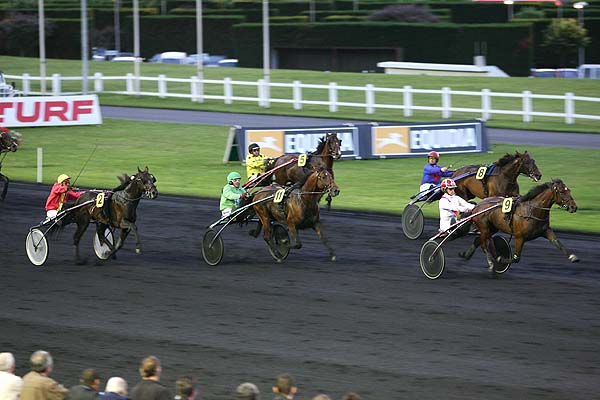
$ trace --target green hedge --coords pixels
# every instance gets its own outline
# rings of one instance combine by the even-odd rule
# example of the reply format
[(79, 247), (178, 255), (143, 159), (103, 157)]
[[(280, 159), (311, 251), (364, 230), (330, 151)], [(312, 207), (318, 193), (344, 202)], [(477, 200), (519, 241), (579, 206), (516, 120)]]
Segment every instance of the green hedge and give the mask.
[[(532, 56), (532, 48), (527, 45), (531, 42), (532, 30), (531, 24), (515, 24), (461, 25), (440, 23), (436, 24), (418, 24), (371, 22), (351, 23), (281, 24), (271, 24), (271, 47), (323, 48), (342, 47), (375, 48), (402, 48), (405, 61), (422, 62), (472, 64), (474, 43), (483, 41), (487, 42), (487, 60), (490, 65), (497, 65), (510, 75), (528, 75)], [(260, 24), (241, 24), (234, 27), (236, 54), (242, 67), (261, 67), (262, 28)]]

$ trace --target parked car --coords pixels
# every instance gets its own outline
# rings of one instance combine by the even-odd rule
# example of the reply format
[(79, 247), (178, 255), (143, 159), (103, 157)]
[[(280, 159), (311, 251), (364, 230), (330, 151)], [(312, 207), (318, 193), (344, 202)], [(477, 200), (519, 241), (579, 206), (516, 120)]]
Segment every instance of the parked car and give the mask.
[(543, 68), (534, 68), (530, 70), (531, 72), (531, 77), (542, 78), (551, 78), (556, 77), (556, 71), (555, 69)]
[(578, 78), (600, 79), (600, 64), (581, 64), (577, 70), (578, 72)]
[[(186, 63), (189, 64), (196, 65), (200, 56), (197, 54), (190, 54), (187, 58)], [(202, 55), (203, 65), (207, 64), (210, 58), (209, 54), (207, 53), (203, 53)]]
[[(132, 55), (131, 56), (127, 55), (123, 56), (120, 55), (120, 56), (115, 57), (110, 60), (112, 62), (134, 62), (136, 59), (136, 57)], [(141, 57), (138, 58), (140, 62), (143, 62), (145, 60)]]
[(108, 50), (104, 48), (93, 48), (92, 51), (92, 61), (111, 61), (114, 57), (125, 55), (116, 50)]
[(149, 62), (156, 63), (179, 64), (188, 64), (188, 55), (184, 52), (171, 51), (169, 52), (165, 52), (156, 54), (148, 60)]
[(221, 67), (236, 67), (238, 62), (238, 60), (236, 59), (223, 59), (218, 62), (218, 66)]
[(0, 73), (0, 97), (10, 97), (19, 96), (20, 92), (16, 90), (15, 89), (15, 85), (14, 83), (10, 84), (6, 82), (4, 74), (1, 70)]
[(565, 78), (577, 78), (578, 74), (578, 70), (574, 68), (558, 68), (560, 69), (556, 69), (556, 77)]

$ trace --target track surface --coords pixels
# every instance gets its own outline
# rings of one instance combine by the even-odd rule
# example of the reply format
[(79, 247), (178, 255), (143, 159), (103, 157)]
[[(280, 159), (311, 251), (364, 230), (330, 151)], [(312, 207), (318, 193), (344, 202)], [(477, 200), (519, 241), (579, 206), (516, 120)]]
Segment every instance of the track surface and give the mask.
[(427, 225), (424, 237), (414, 242), (405, 238), (400, 227), (400, 217), (323, 211), (324, 226), (339, 254), (336, 264), (326, 260), (326, 251), (312, 232), (303, 230), (304, 248), (293, 251), (283, 265), (273, 262), (263, 241), (247, 236), (247, 228), (230, 227), (225, 234), (226, 256), (218, 268), (207, 267), (202, 260), (199, 243), (206, 226), (218, 218), (217, 201), (161, 196), (155, 200), (142, 200), (138, 213), (144, 253), (136, 256), (131, 237), (117, 259), (101, 264), (93, 255), (90, 229), (82, 243), (82, 252), (90, 257), (86, 266), (74, 266), (71, 259), (72, 225), (56, 240), (50, 242), (50, 258), (43, 268), (32, 267), (24, 252), (24, 239), (29, 227), (41, 220), (47, 186), (12, 184), (6, 202), (0, 205), (1, 280), (0, 301), (0, 350), (16, 353), (18, 374), (26, 373), (29, 353), (43, 347), (55, 356), (55, 379), (67, 385), (74, 385), (82, 368), (97, 367), (105, 378), (119, 374), (135, 384), (139, 359), (153, 353), (163, 360), (163, 382), (172, 388), (177, 375), (192, 374), (200, 380), (201, 399), (229, 399), (234, 387), (245, 380), (257, 383), (266, 400), (276, 374), (291, 372), (300, 388), (298, 399), (309, 399), (321, 391), (339, 399), (345, 391), (354, 390), (367, 399), (599, 399), (600, 379), (600, 277), (598, 236), (558, 233), (568, 247), (574, 248), (583, 262), (572, 265), (543, 238), (526, 244), (523, 260), (498, 279), (489, 278), (481, 252), (467, 263), (454, 256), (468, 239), (451, 243), (445, 248), (448, 268), (440, 280), (430, 281), (419, 271), (419, 249), (435, 228)]

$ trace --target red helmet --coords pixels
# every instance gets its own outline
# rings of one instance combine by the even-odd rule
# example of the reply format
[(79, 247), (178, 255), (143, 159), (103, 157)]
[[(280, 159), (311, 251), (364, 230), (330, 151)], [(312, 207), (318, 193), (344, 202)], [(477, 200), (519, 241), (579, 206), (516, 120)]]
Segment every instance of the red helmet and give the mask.
[(456, 188), (457, 186), (455, 182), (452, 179), (448, 178), (446, 179), (444, 179), (441, 183), (441, 189), (444, 191), (449, 188)]
[(428, 153), (428, 157), (433, 157), (437, 159), (438, 161), (440, 157), (439, 155), (436, 151), (432, 151)]

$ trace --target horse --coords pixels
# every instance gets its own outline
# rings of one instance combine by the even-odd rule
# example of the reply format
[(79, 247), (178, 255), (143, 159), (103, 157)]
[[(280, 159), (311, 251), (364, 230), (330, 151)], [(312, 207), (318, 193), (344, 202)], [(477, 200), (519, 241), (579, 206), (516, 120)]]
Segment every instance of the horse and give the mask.
[[(342, 141), (338, 138), (337, 133), (326, 133), (325, 136), (319, 139), (319, 143), (316, 150), (308, 155), (305, 167), (298, 166), (295, 162), (290, 163), (284, 167), (277, 169), (274, 174), (274, 182), (278, 184), (283, 185), (294, 183), (302, 184), (304, 179), (314, 171), (325, 167), (333, 176), (333, 162), (341, 157), (341, 145)], [(287, 154), (276, 158), (274, 163), (269, 166), (268, 170), (274, 169), (295, 159), (297, 155)]]
[[(79, 243), (88, 226), (92, 220), (97, 221), (97, 234), (103, 244), (108, 245), (111, 250), (110, 256), (114, 255), (123, 245), (129, 233), (133, 232), (136, 242), (136, 253), (141, 253), (141, 244), (136, 223), (136, 210), (140, 200), (144, 195), (151, 199), (155, 199), (158, 195), (158, 191), (155, 185), (156, 179), (148, 170), (147, 166), (143, 171), (138, 168), (138, 172), (132, 176), (125, 174), (118, 178), (122, 183), (111, 191), (103, 207), (97, 207), (93, 200), (98, 198), (98, 191), (87, 191), (77, 199), (73, 207), (87, 203), (91, 203), (75, 209), (67, 214), (66, 219), (63, 225), (74, 222), (78, 225), (73, 237), (74, 255), (76, 264), (82, 264), (79, 253)], [(110, 243), (106, 243), (104, 233), (107, 227), (117, 228), (121, 230), (119, 239), (113, 247)]]
[(287, 227), (293, 239), (293, 247), (297, 249), (301, 248), (302, 244), (298, 235), (297, 229), (312, 228), (328, 250), (331, 262), (336, 260), (334, 250), (329, 244), (324, 234), (320, 220), (320, 214), (319, 201), (325, 193), (334, 197), (340, 194), (340, 190), (333, 178), (333, 174), (327, 168), (320, 168), (309, 175), (305, 180), (301, 188), (288, 187), (288, 192), (284, 200), (280, 204), (272, 201), (262, 201), (281, 189), (281, 186), (275, 185), (268, 186), (255, 193), (252, 197), (253, 209), (259, 219), (264, 230), (264, 239), (271, 248), (271, 222), (276, 221)]
[(496, 261), (519, 263), (524, 243), (543, 236), (568, 257), (570, 262), (578, 262), (579, 258), (569, 250), (559, 241), (550, 225), (550, 212), (552, 204), (556, 204), (570, 213), (576, 213), (577, 205), (571, 194), (570, 190), (561, 179), (553, 179), (552, 181), (536, 186), (523, 196), (515, 199), (510, 212), (504, 213), (500, 206), (506, 198), (500, 197), (492, 197), (482, 200), (472, 211), (473, 215), (484, 210), (489, 210), (473, 217), (472, 220), (478, 229), (480, 233), (467, 252), (459, 254), (464, 258), (470, 258), (479, 244), (486, 256), (490, 270), (493, 270), (494, 260), (490, 253), (490, 248), (495, 256), (495, 251), (491, 238), (493, 234), (499, 231), (512, 235), (515, 239), (515, 249), (511, 260), (498, 260)]
[(519, 186), (516, 180), (521, 173), (529, 177), (536, 183), (540, 180), (542, 175), (537, 166), (534, 159), (530, 157), (529, 153), (526, 151), (523, 153), (515, 152), (515, 155), (507, 154), (492, 164), (493, 168), (490, 174), (483, 177), (483, 179), (477, 179), (477, 171), (483, 165), (468, 165), (460, 168), (453, 173), (451, 177), (455, 180), (457, 187), (455, 193), (467, 201), (476, 197), (482, 199), (495, 196), (515, 196), (519, 195)]
[[(10, 152), (15, 152), (18, 150), (20, 143), (21, 136), (18, 132), (11, 131), (6, 128), (0, 127), (0, 154), (5, 153), (0, 160), (0, 171), (2, 167), (2, 162), (4, 158)], [(0, 178), (0, 182), (5, 182), (1, 193), (0, 194), (0, 201), (4, 201), (8, 189), (9, 183), (9, 178), (0, 172)]]

